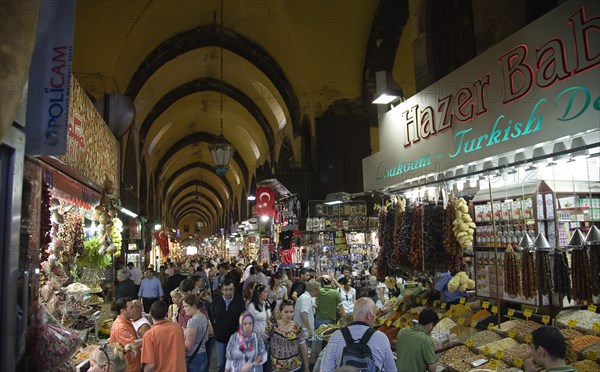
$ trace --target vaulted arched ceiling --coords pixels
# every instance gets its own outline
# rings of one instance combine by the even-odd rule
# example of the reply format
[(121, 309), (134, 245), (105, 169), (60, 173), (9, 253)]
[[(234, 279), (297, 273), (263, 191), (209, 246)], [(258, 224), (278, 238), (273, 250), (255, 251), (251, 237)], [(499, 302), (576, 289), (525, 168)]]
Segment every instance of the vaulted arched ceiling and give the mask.
[[(73, 58), (73, 73), (91, 98), (98, 99), (108, 92), (117, 92), (134, 98), (135, 118), (131, 131), (136, 149), (140, 185), (136, 191), (141, 197), (139, 208), (157, 216), (167, 216), (167, 227), (192, 215), (208, 223), (214, 230), (219, 228), (217, 221), (225, 221), (224, 216), (240, 210), (239, 203), (244, 202), (256, 169), (267, 161), (276, 162), (282, 146), (286, 142), (285, 157), (292, 156), (298, 161), (308, 157), (302, 154), (312, 140), (302, 138), (304, 118), (314, 121), (333, 102), (360, 97), (367, 44), (379, 1), (353, 0), (339, 2), (274, 0), (267, 2), (256, 0), (195, 1), (189, 0), (142, 0), (134, 1), (82, 1), (77, 4)], [(221, 98), (223, 96), (223, 135), (236, 149), (228, 174), (222, 178), (215, 174), (208, 147), (220, 136)], [(219, 23), (223, 4), (224, 33)]]

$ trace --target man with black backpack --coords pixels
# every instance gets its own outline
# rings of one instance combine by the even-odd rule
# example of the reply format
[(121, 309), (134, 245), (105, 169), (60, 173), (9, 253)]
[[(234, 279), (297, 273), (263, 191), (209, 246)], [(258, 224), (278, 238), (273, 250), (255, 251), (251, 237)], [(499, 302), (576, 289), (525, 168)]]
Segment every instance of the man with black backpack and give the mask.
[(327, 345), (320, 367), (320, 372), (331, 372), (341, 366), (346, 365), (355, 367), (362, 372), (376, 372), (380, 371), (391, 372), (397, 372), (389, 340), (385, 334), (372, 328), (372, 324), (375, 319), (376, 309), (375, 303), (369, 298), (360, 298), (355, 302), (354, 315), (355, 321), (348, 326), (337, 331), (332, 335)]

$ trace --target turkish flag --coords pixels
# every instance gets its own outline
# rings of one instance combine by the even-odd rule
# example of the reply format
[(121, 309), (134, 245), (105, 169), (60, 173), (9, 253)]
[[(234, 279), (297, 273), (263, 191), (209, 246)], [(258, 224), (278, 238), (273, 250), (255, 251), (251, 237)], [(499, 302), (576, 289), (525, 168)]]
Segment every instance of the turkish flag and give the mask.
[(275, 202), (275, 196), (274, 191), (267, 187), (259, 187), (256, 191), (256, 212), (258, 216), (275, 216), (274, 204)]
[(155, 231), (153, 234), (155, 239), (160, 246), (162, 253), (164, 256), (168, 256), (170, 252), (169, 249), (168, 238), (167, 234), (163, 231)]

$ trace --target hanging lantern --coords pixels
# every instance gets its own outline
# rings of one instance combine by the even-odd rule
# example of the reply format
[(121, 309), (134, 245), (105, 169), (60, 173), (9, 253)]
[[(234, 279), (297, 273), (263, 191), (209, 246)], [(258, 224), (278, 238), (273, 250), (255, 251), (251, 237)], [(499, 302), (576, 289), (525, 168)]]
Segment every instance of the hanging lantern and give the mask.
[(229, 163), (232, 157), (235, 150), (231, 144), (227, 142), (223, 135), (219, 136), (219, 137), (217, 142), (209, 146), (210, 153), (212, 158), (216, 173), (220, 176), (224, 176), (227, 174), (229, 167)]

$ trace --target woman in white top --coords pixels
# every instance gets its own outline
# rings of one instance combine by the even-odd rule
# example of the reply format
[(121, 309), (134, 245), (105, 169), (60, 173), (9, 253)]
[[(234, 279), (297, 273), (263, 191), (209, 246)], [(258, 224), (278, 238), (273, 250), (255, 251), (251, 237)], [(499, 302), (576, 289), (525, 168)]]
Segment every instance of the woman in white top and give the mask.
[(386, 282), (378, 282), (377, 289), (378, 301), (377, 299), (376, 306), (379, 308), (383, 307), (383, 306), (387, 301), (389, 298), (389, 290), (385, 283)]
[(341, 277), (338, 282), (342, 287), (337, 289), (341, 293), (342, 303), (346, 314), (352, 314), (354, 309), (354, 305), (356, 301), (356, 289), (352, 287), (352, 278)]
[(253, 332), (260, 336), (264, 342), (268, 338), (266, 333), (267, 323), (271, 318), (271, 314), (270, 307), (267, 301), (269, 292), (267, 287), (263, 283), (258, 283), (255, 287), (250, 303), (248, 304), (247, 311), (254, 319)]
[(275, 312), (276, 318), (279, 311), (279, 307), (282, 302), (288, 298), (287, 288), (282, 281), (283, 275), (281, 272), (277, 272), (272, 275), (270, 280), (270, 284), (268, 288), (268, 298), (267, 300), (271, 307)]

